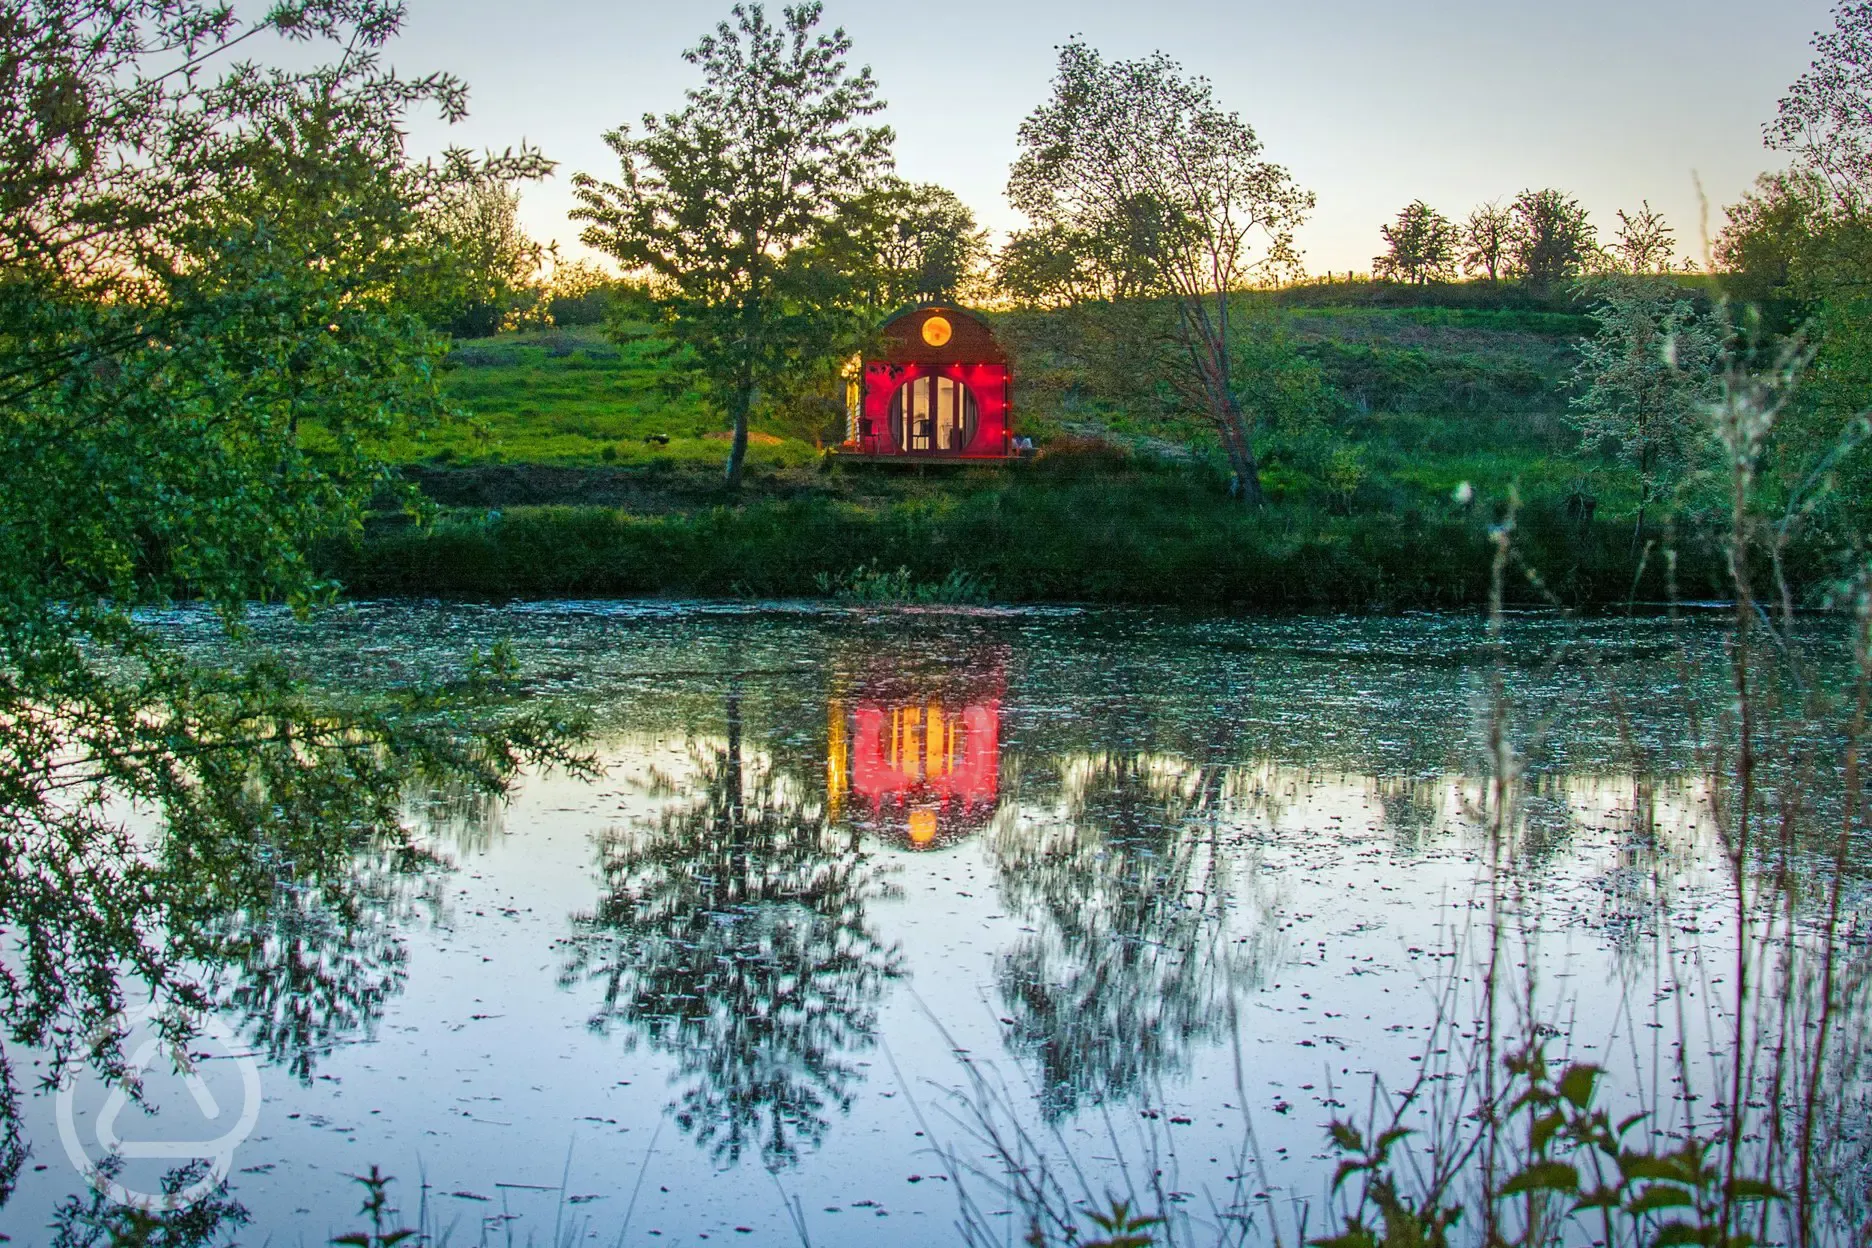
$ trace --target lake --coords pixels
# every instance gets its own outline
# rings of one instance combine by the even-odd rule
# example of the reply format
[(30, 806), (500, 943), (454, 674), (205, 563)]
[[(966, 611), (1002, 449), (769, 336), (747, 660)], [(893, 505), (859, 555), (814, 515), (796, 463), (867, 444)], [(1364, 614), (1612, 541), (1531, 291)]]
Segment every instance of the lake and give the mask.
[[(85, 1189), (64, 1143), (210, 1139), (248, 1098), (240, 1070), (257, 1071), (257, 1114), (232, 1150), (229, 1194), (252, 1216), (242, 1241), (315, 1244), (360, 1226), (356, 1175), (381, 1166), (405, 1221), (451, 1232), (451, 1243), (961, 1244), (960, 1217), (1011, 1244), (1025, 1232), (1018, 1201), (999, 1186), (1010, 1154), (1095, 1195), (1156, 1191), (1198, 1223), (1248, 1216), (1327, 1223), (1331, 1119), (1366, 1114), (1377, 1087), (1420, 1090), (1416, 1114), (1450, 1112), (1491, 948), (1524, 1013), (1512, 1023), (1606, 1067), (1615, 1098), (1656, 1100), (1691, 1123), (1723, 1050), (1714, 1039), (1678, 1066), (1672, 1037), (1721, 1029), (1735, 942), (1731, 874), (1710, 821), (1694, 711), (1723, 704), (1723, 620), (1508, 618), (1498, 641), (1479, 615), (1225, 619), (1121, 610), (888, 610), (782, 604), (367, 602), (304, 623), (262, 613), (256, 636), (332, 687), (422, 682), (506, 642), (531, 699), (588, 716), (597, 775), (526, 773), (501, 804), (418, 790), (408, 811), (422, 855), (359, 854), (349, 890), (301, 894), (239, 963), (206, 967), (228, 1040), (205, 1048), (196, 1083), (152, 1067), (148, 1111), (80, 1082), (62, 1107), (41, 1060), (17, 1053), (29, 1158), (0, 1224), (17, 1242), (43, 1242), (55, 1206)], [(1497, 725), (1514, 744), (1522, 798), (1503, 836), (1488, 833)], [(182, 611), (154, 621), (184, 644), (214, 650), (214, 621)], [(147, 1183), (185, 1152), (125, 1149), (124, 1184)]]

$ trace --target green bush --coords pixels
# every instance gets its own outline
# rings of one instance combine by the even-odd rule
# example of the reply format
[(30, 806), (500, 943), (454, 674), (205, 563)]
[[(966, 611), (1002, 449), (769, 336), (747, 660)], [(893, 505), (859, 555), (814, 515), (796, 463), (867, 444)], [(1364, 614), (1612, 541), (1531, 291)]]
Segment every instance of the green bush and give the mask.
[[(961, 577), (1007, 601), (1088, 601), (1260, 609), (1452, 607), (1486, 602), (1493, 549), (1483, 508), (1443, 504), (1345, 515), (1301, 502), (1254, 511), (1233, 502), (1213, 481), (1187, 473), (1006, 479), (950, 492), (858, 502), (817, 494), (645, 516), (599, 507), (540, 507), (444, 512), (431, 526), (384, 529), (324, 552), (324, 566), (357, 593), (453, 593), (488, 598), (584, 595), (815, 596), (852, 589), (853, 567), (887, 570), (907, 586), (939, 586)], [(1514, 602), (1589, 605), (1665, 599), (1664, 563), (1634, 548), (1624, 519), (1592, 520), (1556, 497), (1523, 508), (1516, 519), (1518, 554), (1530, 576), (1517, 571), (1508, 589)], [(1718, 596), (1723, 590), (1720, 546), (1684, 535), (1675, 572), (1684, 597)], [(1815, 583), (1825, 570), (1795, 560), (1794, 573)]]

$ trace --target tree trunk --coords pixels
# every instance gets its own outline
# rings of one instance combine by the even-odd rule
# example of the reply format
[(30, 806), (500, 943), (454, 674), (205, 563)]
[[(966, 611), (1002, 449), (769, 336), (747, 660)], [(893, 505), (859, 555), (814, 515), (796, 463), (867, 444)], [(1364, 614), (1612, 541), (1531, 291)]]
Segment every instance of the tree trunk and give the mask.
[(1652, 448), (1648, 444), (1640, 453), (1639, 468), (1639, 497), (1631, 548), (1636, 552), (1642, 547), (1645, 528), (1646, 512), (1651, 496), (1651, 476)]
[(1245, 417), (1237, 401), (1229, 394), (1221, 400), (1223, 409), (1216, 423), (1231, 467), (1239, 484), (1239, 497), (1248, 506), (1260, 508), (1266, 500), (1260, 479), (1258, 458), (1253, 451), (1252, 441)]
[(760, 249), (754, 246), (748, 270), (755, 275), (754, 288), (742, 301), (739, 312), (741, 335), (735, 372), (736, 387), (730, 401), (731, 445), (724, 481), (730, 490), (738, 490), (741, 485), (748, 438), (748, 424), (758, 387), (757, 363), (765, 282), (760, 279)]
[(1265, 502), (1249, 424), (1233, 391), (1230, 361), (1230, 323), (1227, 291), (1216, 291), (1216, 316), (1209, 320), (1202, 299), (1179, 300), (1179, 332), (1193, 370), (1200, 381), (1202, 399), (1221, 440), (1238, 485), (1238, 497), (1249, 506), (1258, 508)]
[(1232, 466), (1241, 486), (1241, 499), (1248, 506), (1258, 508), (1265, 504), (1266, 498), (1259, 476), (1258, 460), (1251, 448), (1244, 445), (1238, 452), (1232, 450), (1230, 457)]
[(748, 443), (748, 430), (749, 412), (752, 405), (751, 389), (742, 389), (737, 392), (731, 402), (732, 435), (730, 453), (727, 462), (725, 480), (729, 488), (738, 489), (741, 484), (744, 460)]

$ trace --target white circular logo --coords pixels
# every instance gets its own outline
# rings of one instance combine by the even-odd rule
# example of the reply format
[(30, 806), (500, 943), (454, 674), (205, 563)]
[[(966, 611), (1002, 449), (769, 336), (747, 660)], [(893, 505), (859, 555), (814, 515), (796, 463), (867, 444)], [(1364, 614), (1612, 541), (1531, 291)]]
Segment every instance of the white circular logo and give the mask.
[[(153, 1213), (180, 1211), (215, 1193), (231, 1171), (234, 1153), (256, 1127), (262, 1101), (260, 1074), (254, 1058), (240, 1047), (233, 1032), (213, 1013), (202, 1018), (190, 1043), (210, 1046), (206, 1054), (194, 1054), (165, 1038), (154, 1024), (161, 1011), (154, 1003), (119, 1014), (101, 1030), (119, 1037), (125, 1057), (125, 1078), (146, 1082), (144, 1076), (175, 1078), (204, 1119), (194, 1135), (233, 1119), (220, 1133), (210, 1138), (189, 1138), (190, 1132), (171, 1130), (169, 1139), (124, 1139), (118, 1134), (119, 1118), (132, 1102), (125, 1085), (104, 1080), (81, 1060), (68, 1061), (61, 1074), (56, 1095), (56, 1118), (60, 1137), (69, 1161), (95, 1190), (114, 1203)], [(145, 1176), (103, 1164), (113, 1158), (120, 1164), (141, 1161), (165, 1163), (207, 1162), (206, 1171), (178, 1191), (145, 1191), (132, 1184)], [(88, 1118), (90, 1147), (80, 1126), (79, 1085), (88, 1082), (105, 1094)], [(202, 1057), (227, 1061), (233, 1077), (216, 1076), (219, 1097), (199, 1066)], [(232, 1100), (237, 1077), (239, 1106), (222, 1103)]]

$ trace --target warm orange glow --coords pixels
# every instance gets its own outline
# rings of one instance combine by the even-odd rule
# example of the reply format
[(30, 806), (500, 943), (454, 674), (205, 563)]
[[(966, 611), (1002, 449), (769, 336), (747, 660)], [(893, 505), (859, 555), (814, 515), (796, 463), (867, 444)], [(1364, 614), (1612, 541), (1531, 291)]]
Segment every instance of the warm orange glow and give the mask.
[(835, 822), (841, 813), (842, 801), (848, 787), (850, 754), (846, 734), (846, 717), (843, 704), (835, 698), (828, 705), (828, 765), (827, 769), (828, 817)]
[(952, 324), (943, 316), (932, 316), (925, 321), (922, 330), (922, 336), (926, 344), (932, 347), (942, 347), (950, 341), (953, 334)]
[(911, 842), (918, 847), (927, 845), (935, 839), (938, 829), (937, 812), (930, 808), (919, 808), (910, 812), (908, 820), (908, 832)]

